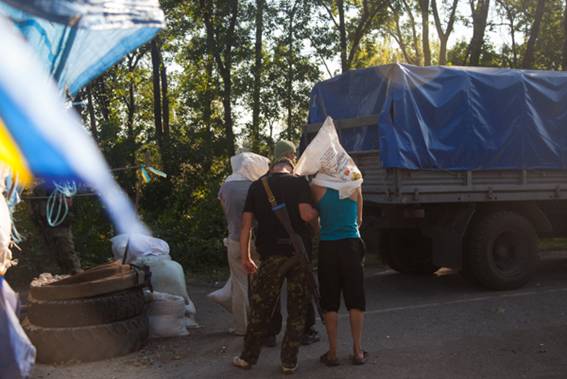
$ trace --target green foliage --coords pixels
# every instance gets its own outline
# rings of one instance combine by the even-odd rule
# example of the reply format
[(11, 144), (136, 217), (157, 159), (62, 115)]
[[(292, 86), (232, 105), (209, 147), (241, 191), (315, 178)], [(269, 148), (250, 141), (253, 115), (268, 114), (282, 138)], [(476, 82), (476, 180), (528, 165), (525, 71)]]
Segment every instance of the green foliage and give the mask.
[[(161, 56), (166, 70), (170, 133), (160, 141), (154, 118), (154, 90), (149, 45), (134, 52), (83, 91), (82, 99), (92, 98), (92, 112), (85, 108), (81, 114), (111, 167), (117, 169), (148, 163), (167, 172), (168, 179), (155, 179), (149, 184), (142, 184), (134, 168), (115, 171), (115, 177), (137, 205), (140, 214), (155, 235), (170, 243), (172, 255), (192, 272), (210, 272), (227, 265), (222, 239), (226, 234), (226, 225), (217, 198), (217, 192), (223, 180), (230, 173), (225, 108), (226, 85), (222, 70), (227, 64), (230, 72), (232, 118), (237, 145), (242, 148), (256, 147), (256, 152), (269, 157), (274, 141), (283, 137), (297, 141), (306, 122), (311, 88), (318, 80), (340, 73), (340, 45), (337, 0), (275, 0), (265, 2), (260, 99), (259, 141), (253, 141), (250, 131), (253, 102), (255, 25), (256, 0), (239, 0), (234, 32), (230, 33), (231, 1), (224, 0), (200, 1), (161, 0), (169, 26), (159, 34)], [(354, 48), (351, 67), (356, 68), (397, 62), (419, 64), (423, 63), (421, 14), (416, 0), (370, 2), (344, 0), (347, 54)], [(481, 66), (518, 67), (526, 50), (527, 35), (533, 22), (536, 1), (494, 0), (488, 27), (493, 32), (515, 29), (513, 46), (509, 35), (499, 41), (484, 40), (481, 56)], [(74, 201), (74, 232), (77, 249), (85, 267), (98, 264), (111, 256), (109, 239), (114, 233), (99, 201), (93, 197), (77, 197)], [(562, 60), (564, 3), (560, 0), (548, 0), (535, 50), (535, 67), (539, 69), (560, 69)], [(25, 203), (16, 215), (17, 225), (27, 237), (20, 255), (22, 272), (36, 273), (50, 267), (48, 255), (42, 251)], [(465, 65), (470, 43), (461, 36), (455, 43), (451, 38), (447, 56), (449, 65)], [(472, 28), (469, 7), (459, 7), (455, 29)], [(430, 47), (434, 63), (438, 56), (439, 44), (432, 19), (430, 19)], [(212, 10), (213, 35), (205, 27), (202, 3)], [(378, 11), (371, 20), (365, 19), (365, 3)], [(445, 20), (449, 1), (437, 0)], [(227, 40), (233, 41), (230, 52), (223, 47)], [(215, 51), (219, 51), (222, 65), (218, 61)]]

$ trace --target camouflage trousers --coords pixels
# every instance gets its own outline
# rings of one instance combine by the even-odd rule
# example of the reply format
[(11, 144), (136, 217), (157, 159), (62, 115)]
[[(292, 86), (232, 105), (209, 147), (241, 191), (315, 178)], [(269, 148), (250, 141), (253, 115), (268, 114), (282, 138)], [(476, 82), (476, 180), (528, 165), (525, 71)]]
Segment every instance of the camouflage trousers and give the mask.
[(305, 270), (298, 264), (294, 265), (288, 272), (284, 273), (279, 272), (280, 269), (289, 258), (282, 256), (274, 256), (263, 259), (255, 278), (250, 299), (250, 313), (244, 343), (244, 349), (240, 357), (251, 364), (255, 364), (258, 359), (264, 339), (268, 335), (270, 322), (275, 306), (279, 304), (279, 297), (283, 281), (287, 278), (287, 311), (288, 315), (286, 329), (281, 348), (281, 360), (282, 364), (294, 366), (297, 362), (297, 357), (304, 328), (307, 297)]

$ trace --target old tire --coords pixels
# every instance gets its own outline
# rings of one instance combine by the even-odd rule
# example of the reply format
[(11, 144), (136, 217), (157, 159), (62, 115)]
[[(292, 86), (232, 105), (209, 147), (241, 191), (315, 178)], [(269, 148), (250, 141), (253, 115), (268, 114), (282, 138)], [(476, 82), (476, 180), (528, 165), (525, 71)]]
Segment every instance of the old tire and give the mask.
[(37, 360), (41, 363), (59, 363), (75, 361), (90, 362), (120, 356), (139, 350), (144, 344), (148, 337), (148, 319), (145, 312), (135, 317), (115, 323), (71, 328), (45, 328), (31, 324), (28, 319), (24, 320), (23, 327), (31, 341), (37, 350)]
[(418, 229), (402, 229), (400, 230), (391, 230), (385, 234), (387, 248), (382, 253), (383, 258), (390, 268), (401, 273), (410, 274), (432, 274), (436, 269), (433, 264), (432, 249), (432, 240), (422, 235)]
[(501, 290), (515, 289), (523, 286), (529, 281), (535, 269), (537, 261), (537, 234), (529, 221), (520, 215), (509, 211), (499, 211), (478, 217), (471, 226), (466, 241), (465, 270), (472, 275), (482, 285), (490, 289)]
[(111, 323), (128, 319), (137, 316), (143, 312), (145, 303), (143, 291), (141, 287), (135, 287), (120, 292), (83, 299), (59, 300), (48, 301), (35, 299), (31, 294), (28, 298), (29, 307), (27, 313), (30, 322), (37, 326), (54, 328), (61, 327), (76, 327)]
[(117, 268), (103, 269), (93, 272), (86, 271), (62, 280), (54, 282), (48, 285), (39, 287), (30, 287), (30, 294), (34, 299), (39, 300), (51, 301), (76, 299), (92, 297), (125, 290), (131, 288), (141, 286), (144, 282), (144, 273), (137, 269), (128, 265), (121, 265)]

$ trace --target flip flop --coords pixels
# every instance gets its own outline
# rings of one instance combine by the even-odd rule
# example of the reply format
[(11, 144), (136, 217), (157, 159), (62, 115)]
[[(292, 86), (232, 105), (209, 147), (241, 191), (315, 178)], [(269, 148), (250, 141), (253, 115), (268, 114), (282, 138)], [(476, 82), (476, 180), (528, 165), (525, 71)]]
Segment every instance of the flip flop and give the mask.
[(329, 352), (325, 352), (320, 358), (320, 362), (324, 364), (329, 367), (332, 367), (340, 365), (340, 364), (337, 358), (332, 359), (328, 357)]
[(366, 363), (368, 356), (368, 352), (364, 351), (363, 352), (362, 351), (363, 355), (362, 357), (359, 357), (355, 355), (352, 356), (352, 364), (355, 365), (363, 365)]

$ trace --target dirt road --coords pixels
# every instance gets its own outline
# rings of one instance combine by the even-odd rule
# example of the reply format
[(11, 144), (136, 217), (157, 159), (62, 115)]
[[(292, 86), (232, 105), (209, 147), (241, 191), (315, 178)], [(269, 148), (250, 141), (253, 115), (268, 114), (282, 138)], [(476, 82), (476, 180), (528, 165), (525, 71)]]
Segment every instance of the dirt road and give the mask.
[[(304, 348), (300, 351), (300, 368), (295, 376), (303, 378), (344, 378), (354, 376), (360, 378), (566, 378), (567, 372), (567, 253), (547, 253), (543, 258), (536, 277), (527, 287), (515, 291), (497, 292), (485, 291), (465, 281), (458, 275), (439, 277), (416, 277), (400, 275), (386, 269), (372, 268), (367, 271), (366, 285), (368, 304), (365, 332), (365, 348), (370, 352), (370, 361), (364, 366), (355, 367), (349, 364), (350, 338), (348, 331), (348, 320), (343, 312), (340, 322), (340, 354), (342, 366), (334, 368), (323, 367), (317, 359), (325, 351), (326, 340)], [(279, 348), (268, 348), (263, 351), (259, 364), (250, 371), (241, 371), (230, 366), (231, 357), (239, 353), (242, 343), (241, 338), (230, 336), (226, 331), (229, 321), (229, 315), (218, 306), (207, 301), (205, 296), (212, 288), (191, 286), (190, 294), (197, 306), (201, 329), (195, 330), (188, 337), (151, 341), (141, 352), (107, 361), (58, 367), (37, 365), (32, 378), (99, 378), (103, 379), (124, 378), (261, 378), (279, 376)]]

